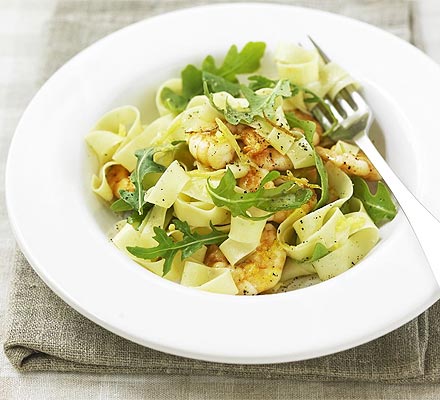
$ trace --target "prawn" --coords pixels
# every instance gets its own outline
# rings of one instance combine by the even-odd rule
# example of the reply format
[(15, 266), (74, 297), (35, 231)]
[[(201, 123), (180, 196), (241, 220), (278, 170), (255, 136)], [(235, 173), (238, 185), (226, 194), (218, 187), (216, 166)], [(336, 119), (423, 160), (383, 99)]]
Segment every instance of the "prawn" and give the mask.
[(129, 176), (130, 174), (128, 170), (121, 165), (116, 164), (109, 167), (106, 171), (105, 176), (106, 174), (106, 179), (113, 193), (116, 198), (120, 198), (120, 190), (124, 190), (132, 192), (135, 190), (134, 183), (130, 180)]
[[(238, 186), (243, 189), (249, 192), (254, 192), (260, 187), (260, 183), (269, 171), (261, 169), (252, 168), (245, 176), (241, 177), (238, 181)], [(263, 186), (267, 189), (273, 188), (275, 186), (272, 181), (267, 183)]]
[(250, 155), (250, 159), (260, 168), (269, 171), (275, 170), (280, 171), (285, 171), (293, 169), (293, 164), (287, 155), (283, 155), (278, 151), (272, 147), (268, 147), (258, 153)]
[(239, 137), (239, 139), (243, 144), (242, 150), (244, 154), (248, 156), (250, 160), (260, 168), (269, 171), (276, 170), (281, 171), (285, 171), (289, 169), (293, 169), (293, 165), (288, 156), (282, 154), (271, 146), (262, 136), (257, 133), (255, 129), (245, 125), (240, 124), (236, 126), (231, 125), (232, 132)]
[(349, 175), (358, 176), (370, 181), (376, 181), (381, 180), (381, 176), (363, 152), (361, 151), (356, 155), (347, 152), (340, 154), (333, 150), (324, 147), (316, 146), (315, 149), (323, 160), (331, 162), (340, 169)]
[(271, 224), (267, 223), (262, 233), (259, 245), (254, 252), (249, 255), (242, 261), (233, 266), (229, 264), (226, 258), (218, 247), (214, 245), (210, 246), (205, 256), (204, 263), (209, 266), (214, 267), (226, 267), (231, 269), (232, 277), (241, 295), (255, 295), (273, 287), (279, 282), (286, 258), (286, 252), (277, 240), (277, 232), (275, 227)]
[(200, 132), (190, 133), (188, 141), (189, 151), (193, 157), (204, 165), (212, 168), (216, 170), (225, 168), (226, 165), (232, 162), (235, 156), (235, 151), (230, 143), (222, 138), (213, 131), (206, 131), (204, 132)]
[(244, 153), (250, 156), (257, 154), (269, 147), (269, 143), (262, 136), (257, 133), (255, 129), (249, 126), (243, 124), (233, 125), (227, 122), (227, 127), (234, 135), (238, 137), (243, 144), (242, 149)]

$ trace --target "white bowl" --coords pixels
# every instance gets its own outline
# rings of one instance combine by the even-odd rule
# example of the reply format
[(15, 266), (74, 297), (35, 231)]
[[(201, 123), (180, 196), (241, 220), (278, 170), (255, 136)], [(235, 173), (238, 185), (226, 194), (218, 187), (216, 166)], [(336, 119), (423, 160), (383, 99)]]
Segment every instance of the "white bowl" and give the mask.
[(154, 92), (165, 79), (176, 76), (187, 63), (200, 63), (206, 54), (222, 55), (231, 44), (242, 45), (248, 41), (262, 40), (268, 43), (269, 55), (279, 41), (299, 41), (309, 34), (318, 41), (331, 57), (358, 78), (365, 87), (365, 94), (375, 113), (377, 124), (374, 132), (393, 168), (435, 214), (440, 215), (436, 139), (438, 96), (440, 89), (440, 68), (422, 53), (402, 40), (371, 26), (343, 17), (309, 9), (267, 4), (226, 4), (177, 11), (139, 22), (106, 37), (80, 53), (59, 70), (40, 90), (23, 115), (12, 142), (7, 166), (6, 191), (10, 220), (21, 248), (35, 270), (52, 289), (71, 306), (100, 325), (126, 338), (152, 348), (179, 355), (207, 360), (235, 363), (262, 363), (300, 360), (332, 353), (364, 343), (386, 333), (412, 319), (439, 298), (440, 293), (415, 237), (402, 214), (381, 229), (382, 240), (368, 257), (348, 272), (316, 286), (290, 293), (252, 297), (237, 297), (204, 293), (169, 282), (142, 268), (117, 250), (106, 237), (114, 218), (89, 190), (91, 170), (84, 141), (85, 135), (102, 114), (114, 107), (130, 103), (140, 107), (146, 123), (154, 118)]

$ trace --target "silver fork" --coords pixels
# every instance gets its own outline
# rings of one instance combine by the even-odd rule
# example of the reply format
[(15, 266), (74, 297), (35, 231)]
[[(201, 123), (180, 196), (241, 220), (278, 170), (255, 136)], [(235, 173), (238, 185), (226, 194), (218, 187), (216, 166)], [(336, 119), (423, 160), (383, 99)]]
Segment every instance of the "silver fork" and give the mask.
[[(372, 112), (358, 91), (351, 85), (338, 93), (332, 101), (328, 98), (323, 99), (337, 120), (337, 127), (330, 136), (335, 139), (351, 139), (367, 156), (387, 184), (408, 220), (423, 250), (438, 284), (440, 285), (440, 258), (439, 254), (440, 240), (440, 221), (427, 210), (402, 182), (382, 157), (368, 137), (368, 133), (373, 120)], [(333, 122), (331, 117), (326, 109), (318, 104), (312, 109), (312, 113), (325, 130), (332, 128)], [(331, 62), (330, 60), (315, 42), (309, 36), (310, 40), (317, 50), (325, 63)]]

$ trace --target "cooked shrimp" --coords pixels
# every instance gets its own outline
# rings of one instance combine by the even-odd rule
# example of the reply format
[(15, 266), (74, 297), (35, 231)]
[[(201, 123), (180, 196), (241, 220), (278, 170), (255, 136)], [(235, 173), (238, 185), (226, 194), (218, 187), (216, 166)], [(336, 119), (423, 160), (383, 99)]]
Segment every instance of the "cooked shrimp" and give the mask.
[(245, 295), (254, 295), (267, 290), (273, 287), (279, 282), (286, 258), (286, 253), (279, 243), (276, 239), (277, 234), (275, 228), (271, 223), (267, 223), (262, 233), (260, 243), (256, 250), (239, 263), (234, 266), (228, 265), (226, 259), (218, 248), (210, 246), (205, 257), (204, 263), (209, 266), (217, 266), (229, 267), (232, 272), (232, 276), (240, 294)]
[(216, 131), (209, 131), (203, 132), (190, 133), (189, 140), (188, 139), (189, 150), (193, 157), (204, 165), (212, 168), (216, 170), (224, 168), (228, 164), (232, 162), (235, 156), (235, 152), (230, 143), (225, 140), (220, 136), (217, 135)]
[(270, 144), (262, 136), (257, 133), (255, 129), (249, 126), (241, 124), (233, 125), (228, 123), (227, 125), (231, 132), (244, 144), (242, 149), (244, 153), (250, 156), (257, 154), (266, 149)]
[(204, 264), (205, 264), (211, 267), (222, 268), (229, 267), (229, 263), (227, 259), (221, 251), (219, 247), (216, 245), (210, 245), (207, 249), (204, 260)]
[(269, 171), (275, 170), (280, 171), (285, 171), (293, 169), (293, 165), (291, 160), (289, 159), (287, 155), (283, 155), (272, 147), (268, 147), (257, 154), (250, 155), (250, 159), (260, 168)]
[[(254, 192), (260, 187), (260, 183), (269, 171), (262, 169), (251, 168), (247, 174), (238, 180), (238, 186), (245, 190), (249, 192)], [(265, 184), (265, 188), (270, 188), (274, 187), (274, 182), (269, 182)]]
[[(251, 169), (248, 174), (238, 180), (238, 186), (250, 192), (256, 191), (260, 186), (261, 181), (268, 172), (268, 171), (260, 169)], [(316, 188), (316, 185), (310, 184), (307, 179), (301, 178), (296, 178), (293, 176), (289, 178), (285, 176), (281, 176), (280, 178), (275, 181), (267, 182), (264, 187), (267, 189), (272, 188), (292, 179), (296, 180), (296, 183), (312, 189)], [(284, 210), (278, 211), (267, 220), (278, 223), (283, 222), (295, 209), (291, 209), (289, 210)], [(309, 207), (306, 213), (308, 213), (314, 206), (316, 202), (316, 193), (311, 199), (304, 207)]]
[(381, 180), (381, 176), (368, 159), (364, 153), (360, 151), (357, 155), (350, 153), (339, 154), (331, 149), (316, 146), (315, 148), (321, 158), (327, 161), (331, 161), (336, 166), (349, 175), (359, 176), (367, 180), (374, 181)]
[(233, 128), (233, 132), (239, 137), (239, 139), (244, 145), (242, 149), (244, 154), (246, 154), (258, 167), (268, 171), (274, 170), (283, 171), (294, 168), (290, 159), (285, 155), (283, 155), (271, 146), (262, 136), (258, 134), (254, 128), (240, 124)]
[(120, 198), (120, 190), (133, 191), (135, 190), (134, 186), (132, 182), (129, 177), (130, 174), (128, 170), (121, 165), (113, 165), (106, 169), (106, 178), (109, 185), (113, 193), (116, 198)]

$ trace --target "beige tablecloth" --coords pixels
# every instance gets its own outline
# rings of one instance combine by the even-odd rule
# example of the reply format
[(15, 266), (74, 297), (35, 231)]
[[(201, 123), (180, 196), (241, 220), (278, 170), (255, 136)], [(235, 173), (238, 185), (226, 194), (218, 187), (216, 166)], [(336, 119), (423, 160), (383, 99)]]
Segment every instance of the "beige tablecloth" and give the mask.
[[(440, 379), (438, 346), (440, 306), (436, 305), (431, 310), (400, 329), (378, 340), (343, 353), (305, 362), (260, 366), (235, 366), (200, 362), (163, 354), (137, 345), (120, 338), (95, 325), (71, 309), (47, 288), (31, 269), (19, 252), (16, 259), (10, 306), (11, 323), (5, 341), (5, 350), (12, 363), (21, 370), (48, 370), (169, 374), (174, 381), (179, 381), (178, 375), (192, 376), (199, 375), (203, 382), (209, 376), (228, 376), (236, 382), (241, 379), (250, 384), (257, 378), (277, 379), (286, 378), (327, 381), (331, 380), (388, 381), (436, 381)], [(87, 2), (75, 1), (58, 1), (47, 26), (47, 45), (37, 79), (40, 83), (72, 55), (98, 38), (120, 27), (153, 14), (182, 6), (187, 6), (189, 2), (118, 1), (112, 0)], [(318, 6), (325, 9), (350, 15), (382, 27), (407, 40), (412, 38), (410, 19), (411, 4), (406, 1), (394, 1), (340, 2), (328, 1), (285, 1), (281, 3)], [(289, 379), (284, 388), (291, 387), (293, 381)]]

